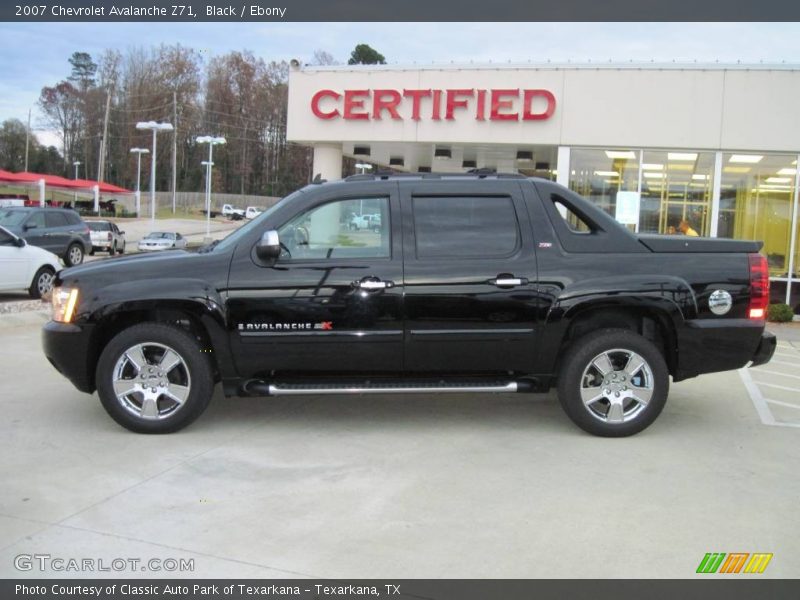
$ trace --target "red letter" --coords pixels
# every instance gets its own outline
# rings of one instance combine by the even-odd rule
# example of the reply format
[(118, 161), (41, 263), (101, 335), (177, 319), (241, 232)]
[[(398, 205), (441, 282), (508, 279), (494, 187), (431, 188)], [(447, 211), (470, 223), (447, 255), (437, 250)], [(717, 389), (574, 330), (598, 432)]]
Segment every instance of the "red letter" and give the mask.
[(338, 109), (328, 112), (321, 111), (319, 107), (320, 100), (324, 97), (330, 97), (337, 101), (342, 95), (330, 89), (324, 89), (326, 90), (321, 90), (314, 94), (311, 101), (311, 108), (314, 115), (321, 119), (331, 119), (340, 115)]
[(344, 119), (359, 120), (369, 120), (369, 114), (365, 112), (353, 112), (357, 109), (364, 109), (364, 99), (357, 98), (363, 96), (369, 96), (369, 90), (345, 90), (344, 97)]
[(433, 90), (432, 120), (439, 120), (441, 119), (440, 115), (441, 101), (442, 90)]
[[(403, 119), (397, 112), (397, 107), (401, 101), (401, 96), (398, 91), (390, 89), (375, 89), (373, 92), (373, 119), (381, 120), (381, 111), (385, 109), (389, 111), (392, 119), (397, 120)], [(390, 96), (390, 100), (383, 100), (381, 96)]]
[[(542, 120), (550, 118), (554, 113), (556, 106), (556, 101), (554, 96), (550, 91), (542, 89), (533, 89), (531, 90), (524, 90), (524, 104), (522, 118), (524, 120)], [(537, 97), (543, 97), (548, 104), (544, 112), (536, 113), (532, 112), (533, 99)]]
[(467, 96), (471, 97), (475, 94), (473, 89), (447, 89), (446, 108), (446, 119), (450, 120), (454, 120), (454, 109), (458, 107), (467, 108), (467, 99), (456, 100), (457, 96)]
[(486, 90), (480, 89), (477, 94), (476, 120), (485, 120), (485, 106)]
[(412, 98), (412, 119), (418, 121), (420, 120), (420, 105), (422, 97), (427, 97), (431, 95), (431, 90), (425, 90), (403, 89), (403, 96)]
[(502, 96), (511, 96), (518, 97), (519, 93), (519, 89), (493, 89), (491, 92), (491, 105), (490, 120), (518, 120), (518, 113), (501, 113), (500, 110), (512, 108), (512, 100), (502, 100)]

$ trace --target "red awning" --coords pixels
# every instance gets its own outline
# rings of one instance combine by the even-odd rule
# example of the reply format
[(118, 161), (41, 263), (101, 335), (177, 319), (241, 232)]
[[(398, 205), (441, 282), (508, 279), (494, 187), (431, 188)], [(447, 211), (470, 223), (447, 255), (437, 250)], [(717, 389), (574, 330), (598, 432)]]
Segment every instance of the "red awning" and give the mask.
[(78, 187), (91, 189), (94, 185), (98, 185), (100, 193), (115, 194), (131, 194), (135, 192), (104, 182), (99, 182), (88, 180), (79, 179), (77, 180), (67, 180), (80, 185)]
[(103, 182), (98, 182), (90, 180), (76, 179), (68, 179), (56, 175), (32, 173), (26, 172), (16, 173), (0, 170), (0, 181), (14, 183), (23, 183), (34, 184), (43, 179), (46, 186), (53, 187), (91, 191), (95, 185), (99, 186), (100, 193), (115, 194), (129, 194), (134, 193), (129, 190)]

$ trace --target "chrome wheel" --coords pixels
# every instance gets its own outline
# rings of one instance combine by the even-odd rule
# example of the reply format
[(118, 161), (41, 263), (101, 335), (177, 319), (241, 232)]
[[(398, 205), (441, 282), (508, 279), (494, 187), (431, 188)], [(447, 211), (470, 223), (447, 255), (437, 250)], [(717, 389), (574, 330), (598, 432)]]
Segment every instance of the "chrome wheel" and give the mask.
[(654, 376), (651, 367), (641, 355), (626, 349), (612, 349), (596, 355), (584, 370), (581, 379), (580, 395), (586, 410), (595, 418), (605, 423), (620, 424), (635, 420), (647, 406), (654, 394)]
[(49, 293), (52, 288), (54, 279), (54, 274), (46, 269), (40, 273), (36, 281), (36, 288), (39, 294), (39, 298)]
[(189, 395), (191, 387), (191, 379), (186, 362), (176, 351), (168, 346), (153, 342), (144, 342), (128, 348), (117, 360), (113, 370), (112, 379), (113, 390), (117, 400), (124, 409), (135, 416), (143, 419), (154, 420), (166, 419), (182, 409)]
[(83, 252), (81, 248), (76, 244), (69, 248), (68, 259), (70, 265), (76, 265), (81, 263), (83, 259)]

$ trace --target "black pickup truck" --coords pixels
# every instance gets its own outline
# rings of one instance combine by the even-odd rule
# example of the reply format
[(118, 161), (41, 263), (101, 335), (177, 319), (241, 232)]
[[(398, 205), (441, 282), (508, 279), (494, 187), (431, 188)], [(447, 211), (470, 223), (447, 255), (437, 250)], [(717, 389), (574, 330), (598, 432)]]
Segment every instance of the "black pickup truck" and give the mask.
[[(217, 381), (227, 396), (475, 392), (542, 392), (555, 385), (565, 413), (582, 429), (601, 436), (627, 436), (650, 426), (665, 405), (670, 381), (768, 362), (777, 342), (764, 328), (769, 286), (767, 264), (757, 242), (690, 237), (636, 235), (585, 199), (550, 181), (503, 174), (355, 175), (342, 181), (311, 184), (289, 196), (224, 239), (193, 253), (181, 250), (95, 262), (60, 272), (53, 295), (54, 317), (43, 327), (44, 354), (83, 393), (97, 390), (103, 406), (115, 420), (132, 431), (154, 433), (177, 431), (198, 417), (208, 405)], [(354, 230), (348, 225), (353, 215), (371, 215), (380, 227)]]

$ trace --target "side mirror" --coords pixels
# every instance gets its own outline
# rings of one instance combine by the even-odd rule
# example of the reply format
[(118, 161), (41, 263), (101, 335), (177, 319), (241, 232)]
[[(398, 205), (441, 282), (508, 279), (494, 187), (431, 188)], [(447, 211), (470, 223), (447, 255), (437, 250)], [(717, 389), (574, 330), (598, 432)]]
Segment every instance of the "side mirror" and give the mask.
[(280, 255), (281, 251), (279, 236), (277, 230), (268, 230), (263, 233), (256, 246), (256, 254), (258, 258), (266, 262), (273, 262), (277, 260)]
[(36, 224), (25, 224), (24, 226), (24, 230), (27, 231), (31, 229), (34, 229), (38, 227)]
[(18, 247), (21, 248), (25, 247), (27, 243), (25, 239), (23, 238), (18, 238), (15, 238), (14, 244)]
[(118, 231), (119, 235), (125, 235), (125, 231), (119, 231), (119, 233)]

